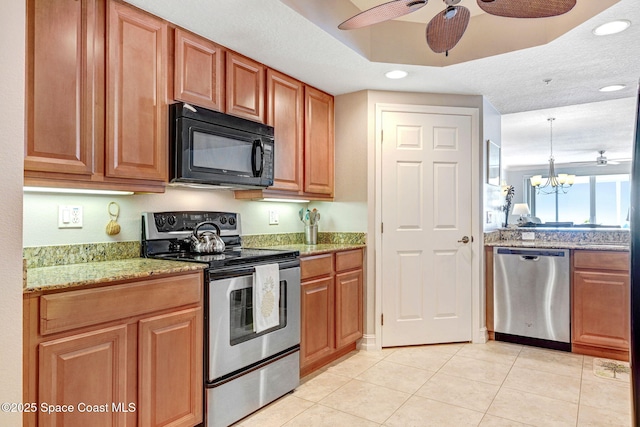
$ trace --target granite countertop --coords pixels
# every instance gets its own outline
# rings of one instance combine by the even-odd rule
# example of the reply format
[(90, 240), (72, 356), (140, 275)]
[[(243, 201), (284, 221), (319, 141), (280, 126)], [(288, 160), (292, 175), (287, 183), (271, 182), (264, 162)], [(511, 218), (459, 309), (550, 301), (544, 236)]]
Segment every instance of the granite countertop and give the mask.
[(207, 268), (206, 264), (171, 261), (142, 258), (132, 258), (120, 260), (82, 263), (65, 265), (31, 268), (27, 268), (26, 286), (22, 293), (28, 293), (108, 283), (155, 276), (165, 274), (170, 274), (201, 270)]
[(485, 246), (513, 247), (530, 248), (566, 249), (594, 250), (611, 251), (629, 251), (629, 246), (630, 245), (618, 242), (609, 243), (605, 242), (577, 242), (555, 241), (544, 241), (510, 240), (502, 240), (500, 241), (486, 242)]
[(299, 251), (300, 257), (340, 251), (362, 248), (367, 246), (363, 244), (318, 244), (314, 245), (296, 244), (289, 244), (287, 245), (261, 246), (259, 248), (279, 250), (294, 250)]

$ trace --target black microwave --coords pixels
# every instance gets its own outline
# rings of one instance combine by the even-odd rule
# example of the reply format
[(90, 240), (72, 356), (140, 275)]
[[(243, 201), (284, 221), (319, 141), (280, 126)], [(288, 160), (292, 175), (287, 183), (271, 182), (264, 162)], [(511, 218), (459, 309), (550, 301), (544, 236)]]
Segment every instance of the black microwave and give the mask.
[(274, 127), (184, 103), (170, 105), (170, 132), (171, 138), (170, 183), (203, 184), (248, 189), (265, 188), (273, 184), (274, 164)]

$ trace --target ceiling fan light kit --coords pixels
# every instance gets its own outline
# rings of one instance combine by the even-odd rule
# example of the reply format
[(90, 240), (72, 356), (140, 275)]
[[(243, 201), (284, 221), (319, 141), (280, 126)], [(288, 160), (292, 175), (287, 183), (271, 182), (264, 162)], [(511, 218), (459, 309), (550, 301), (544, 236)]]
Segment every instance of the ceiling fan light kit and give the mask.
[(555, 167), (555, 160), (553, 154), (553, 127), (552, 125), (555, 118), (549, 118), (548, 120), (550, 124), (550, 148), (549, 169), (548, 176), (544, 184), (542, 183), (543, 179), (542, 175), (535, 175), (530, 178), (531, 185), (536, 188), (536, 194), (552, 194), (561, 193), (566, 194), (568, 189), (575, 183), (575, 175), (567, 174), (556, 174)]
[[(465, 32), (470, 21), (471, 13), (466, 7), (457, 5), (463, 0), (443, 0), (445, 7), (444, 11), (433, 17), (426, 26), (426, 41), (433, 52), (446, 54), (457, 45)], [(542, 18), (556, 16), (566, 13), (575, 6), (577, 0), (530, 0), (526, 1), (502, 0), (476, 0), (478, 5), (484, 12), (496, 16), (514, 18)], [(344, 30), (350, 30), (364, 27), (400, 17), (415, 11), (425, 6), (429, 0), (394, 0), (363, 11), (342, 22), (337, 28)]]

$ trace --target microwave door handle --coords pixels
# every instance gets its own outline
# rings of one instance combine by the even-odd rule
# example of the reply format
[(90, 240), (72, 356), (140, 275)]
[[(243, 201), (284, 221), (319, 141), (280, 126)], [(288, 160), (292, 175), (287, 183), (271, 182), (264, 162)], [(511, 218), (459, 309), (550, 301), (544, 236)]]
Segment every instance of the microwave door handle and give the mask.
[[(264, 167), (264, 148), (263, 144), (261, 140), (254, 140), (252, 148), (252, 166), (254, 177), (261, 177)], [(260, 151), (260, 160), (259, 163), (256, 159), (256, 152), (259, 147)], [(258, 166), (257, 168), (258, 162), (260, 166), (258, 170)]]

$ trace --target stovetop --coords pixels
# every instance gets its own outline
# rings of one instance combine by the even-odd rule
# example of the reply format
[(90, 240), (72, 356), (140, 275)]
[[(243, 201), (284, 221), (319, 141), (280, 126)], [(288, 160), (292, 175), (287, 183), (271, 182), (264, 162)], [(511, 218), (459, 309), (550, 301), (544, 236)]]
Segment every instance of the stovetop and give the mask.
[[(202, 211), (173, 211), (171, 212), (142, 213), (142, 235), (141, 256), (146, 257), (171, 260), (207, 263), (210, 269), (224, 269), (242, 266), (290, 261), (296, 259), (299, 255), (299, 251), (250, 248), (241, 248), (240, 217), (238, 213)], [(197, 227), (204, 221), (215, 224), (220, 231), (220, 235), (226, 246), (226, 250), (219, 254), (209, 254), (190, 252), (189, 239)], [(199, 231), (211, 230), (214, 226), (206, 225), (198, 228)]]
[(298, 258), (299, 252), (297, 251), (250, 248), (240, 248), (236, 247), (225, 251), (219, 254), (205, 254), (188, 252), (168, 253), (152, 255), (155, 258), (182, 261), (205, 263), (209, 264), (209, 268), (214, 268), (271, 262), (276, 262)]

